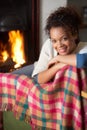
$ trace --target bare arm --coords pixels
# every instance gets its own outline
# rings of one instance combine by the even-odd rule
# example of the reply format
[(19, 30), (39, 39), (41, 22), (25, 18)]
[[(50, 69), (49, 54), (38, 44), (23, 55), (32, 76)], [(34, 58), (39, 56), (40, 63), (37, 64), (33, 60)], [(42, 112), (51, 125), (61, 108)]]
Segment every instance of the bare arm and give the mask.
[(39, 73), (38, 76), (38, 81), (40, 84), (45, 83), (47, 83), (49, 81), (55, 76), (56, 72), (64, 66), (66, 65), (62, 63), (56, 63), (58, 64), (54, 64), (51, 68), (48, 68), (48, 69), (44, 71)]
[[(45, 83), (51, 80), (55, 75), (57, 71), (65, 65), (67, 64), (68, 65), (76, 66), (78, 68), (87, 68), (87, 53), (83, 53), (85, 54), (77, 54), (79, 55), (73, 54), (63, 56), (59, 55), (55, 57), (51, 60), (50, 61), (48, 64), (48, 67), (49, 69), (40, 73), (38, 77), (39, 84), (40, 83)], [(51, 68), (49, 67), (52, 66)]]
[(63, 56), (59, 55), (55, 57), (51, 60), (50, 61), (48, 65), (48, 66), (52, 66), (51, 65), (56, 63), (59, 62), (69, 65), (76, 66), (76, 55), (75, 54), (71, 54), (69, 55), (65, 55)]
[(76, 55), (74, 54), (69, 54), (71, 55), (67, 55), (63, 56), (59, 55), (55, 57), (51, 60), (50, 61), (48, 64), (48, 69), (44, 71), (39, 73), (38, 76), (38, 81), (41, 85), (41, 83), (46, 83), (52, 79), (55, 75), (57, 71), (67, 64), (68, 65), (76, 66)]

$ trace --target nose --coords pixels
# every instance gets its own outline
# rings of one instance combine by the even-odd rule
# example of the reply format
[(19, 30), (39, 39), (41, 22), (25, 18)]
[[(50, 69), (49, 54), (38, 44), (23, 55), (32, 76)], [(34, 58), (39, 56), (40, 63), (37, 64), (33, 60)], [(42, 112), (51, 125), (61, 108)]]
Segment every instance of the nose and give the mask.
[(62, 43), (59, 39), (56, 43), (56, 46), (61, 47), (62, 45)]

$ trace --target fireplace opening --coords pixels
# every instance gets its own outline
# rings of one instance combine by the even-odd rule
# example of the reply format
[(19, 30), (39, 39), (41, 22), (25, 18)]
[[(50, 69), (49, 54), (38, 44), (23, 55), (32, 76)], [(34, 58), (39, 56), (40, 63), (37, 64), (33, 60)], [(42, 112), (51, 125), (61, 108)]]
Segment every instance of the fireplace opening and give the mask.
[(39, 0), (6, 0), (8, 1), (2, 0), (4, 1), (0, 1), (0, 72), (7, 72), (12, 71), (21, 67), (32, 63), (38, 59), (39, 51)]
[[(33, 63), (33, 62), (37, 60), (39, 55), (39, 0), (0, 0), (0, 72), (7, 72), (12, 71), (14, 70), (17, 63), (16, 61), (18, 57), (19, 58), (18, 62), (19, 61), (22, 59), (21, 63), (21, 67), (22, 66)], [(0, 129), (4, 130), (3, 129), (3, 113), (0, 113)], [(19, 57), (19, 52), (21, 52), (21, 48), (23, 52), (23, 56), (21, 53), (22, 58), (20, 58)], [(19, 45), (16, 47), (18, 48), (14, 47), (14, 43)], [(16, 56), (17, 53), (17, 58), (14, 58), (14, 51)], [(20, 43), (22, 43), (21, 45), (20, 47)], [(19, 63), (18, 65), (20, 65)], [(20, 39), (22, 40), (19, 40)]]
[(5, 72), (4, 66), (6, 69), (6, 71), (12, 71), (14, 69), (18, 68), (27, 63), (28, 65), (29, 61), (28, 63), (29, 59), (28, 60), (26, 50), (25, 46), (26, 48), (25, 43), (26, 45), (24, 37), (24, 32), (19, 30), (14, 30), (12, 31), (4, 32), (0, 32), (0, 61), (1, 71), (3, 71), (2, 68), (3, 68)]

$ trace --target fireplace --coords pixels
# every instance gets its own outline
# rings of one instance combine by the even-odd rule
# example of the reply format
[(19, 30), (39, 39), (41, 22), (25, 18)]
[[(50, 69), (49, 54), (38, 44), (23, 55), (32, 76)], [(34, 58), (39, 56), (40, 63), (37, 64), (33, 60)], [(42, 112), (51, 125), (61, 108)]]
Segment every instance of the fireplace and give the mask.
[[(19, 66), (22, 66), (33, 63), (35, 61), (38, 59), (39, 51), (39, 0), (4, 0), (0, 1), (0, 72), (6, 72), (14, 70), (14, 65), (16, 69), (18, 61)], [(13, 54), (16, 56), (15, 58), (13, 55)], [(19, 39), (20, 38), (22, 39)]]
[[(25, 62), (21, 62), (24, 64), (21, 66), (28, 64), (30, 64), (37, 60), (39, 55), (39, 0), (1, 0), (0, 3), (0, 72), (8, 72), (13, 70), (14, 68), (15, 62), (13, 59), (13, 55), (12, 57), (13, 51), (11, 50), (13, 47), (13, 42), (12, 42), (15, 36), (16, 36), (16, 38), (22, 37), (21, 43), (23, 42), (22, 46), (20, 48), (22, 48), (23, 47)], [(0, 114), (0, 130), (3, 130), (3, 116), (1, 111)], [(18, 50), (19, 44), (20, 42), (15, 42), (18, 44), (17, 48)], [(17, 55), (17, 50), (13, 49), (16, 51), (14, 51)], [(3, 56), (5, 53), (5, 59)], [(10, 38), (13, 36), (13, 39)], [(16, 39), (14, 40), (16, 41)], [(19, 50), (20, 53), (20, 49)], [(1, 53), (2, 52), (4, 53)], [(19, 55), (18, 56), (19, 58)]]

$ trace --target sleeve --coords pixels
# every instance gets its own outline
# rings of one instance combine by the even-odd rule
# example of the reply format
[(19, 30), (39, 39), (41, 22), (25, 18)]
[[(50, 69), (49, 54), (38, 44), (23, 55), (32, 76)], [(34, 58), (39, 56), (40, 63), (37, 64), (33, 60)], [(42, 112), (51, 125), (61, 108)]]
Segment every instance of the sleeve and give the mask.
[(82, 53), (84, 54), (78, 54), (76, 55), (77, 63), (77, 68), (87, 68), (87, 53)]
[(51, 51), (50, 46), (51, 46), (50, 39), (48, 39), (44, 44), (41, 50), (41, 51), (38, 62), (37, 63), (32, 74), (32, 77), (34, 77), (34, 76), (42, 71), (45, 71), (43, 70), (47, 69), (48, 65), (48, 63), (51, 57), (50, 54), (51, 54), (50, 49)]

